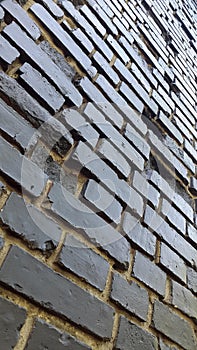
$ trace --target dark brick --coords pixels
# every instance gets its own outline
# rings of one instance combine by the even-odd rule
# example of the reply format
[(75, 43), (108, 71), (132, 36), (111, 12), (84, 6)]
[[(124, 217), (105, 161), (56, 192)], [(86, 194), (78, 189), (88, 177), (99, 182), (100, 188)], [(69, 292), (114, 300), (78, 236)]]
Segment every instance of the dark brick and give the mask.
[(140, 280), (141, 281), (146, 285), (162, 296), (166, 295), (165, 294), (166, 275), (161, 269), (148, 259), (140, 253), (137, 251), (135, 256), (135, 260), (133, 270), (133, 276)]
[(110, 298), (119, 305), (123, 307), (127, 311), (137, 316), (141, 319), (146, 321), (148, 310), (149, 299), (148, 294), (146, 290), (142, 288), (134, 282), (128, 282), (122, 277), (118, 274), (117, 273), (113, 275), (112, 288)]
[(129, 239), (141, 249), (145, 251), (148, 255), (153, 256), (154, 256), (156, 247), (156, 238), (149, 230), (142, 226), (136, 218), (129, 213), (127, 211), (124, 216), (123, 225), (123, 229)]
[[(116, 173), (99, 157), (94, 153), (83, 143), (79, 143), (72, 156), (72, 160), (76, 162), (81, 164), (82, 167), (86, 169), (95, 176), (111, 191), (115, 194), (137, 214), (135, 215), (141, 216), (143, 212), (143, 201), (141, 196), (123, 180), (119, 179)], [(111, 187), (113, 183), (113, 188)]]
[(142, 175), (137, 171), (135, 171), (133, 177), (132, 184), (135, 189), (137, 189), (138, 192), (150, 202), (151, 202), (154, 207), (157, 207), (159, 203), (159, 199), (160, 195), (158, 191), (151, 185), (148, 182), (144, 176)]
[(40, 1), (49, 11), (55, 18), (59, 19), (63, 17), (64, 16), (64, 12), (61, 9), (54, 1), (50, 0), (40, 0)]
[(74, 237), (72, 235), (68, 234), (65, 241), (64, 245), (58, 257), (57, 261), (60, 266), (69, 270), (73, 272), (92, 285), (102, 291), (105, 287), (106, 282), (109, 269), (109, 263), (81, 242)]
[(61, 122), (67, 126), (69, 130), (73, 135), (74, 138), (78, 139), (80, 138), (86, 141), (94, 148), (96, 145), (98, 141), (99, 137), (99, 133), (93, 128), (91, 124), (86, 121), (86, 120), (80, 113), (73, 109), (65, 109), (61, 115)]
[(192, 268), (188, 267), (187, 272), (187, 282), (188, 286), (193, 292), (197, 293), (197, 272)]
[(163, 243), (161, 243), (160, 252), (160, 262), (161, 266), (162, 266), (180, 279), (181, 281), (186, 282), (186, 266), (183, 260), (166, 245)]
[(14, 20), (16, 20), (21, 27), (35, 40), (39, 39), (39, 38), (41, 35), (40, 29), (38, 27), (32, 19), (28, 16), (26, 12), (16, 1), (10, 0), (6, 0), (1, 2), (1, 6), (3, 7), (5, 11), (9, 13)]
[(80, 10), (86, 18), (87, 19), (91, 22), (91, 24), (94, 28), (102, 37), (105, 36), (106, 32), (106, 30), (105, 28), (93, 13), (88, 7), (87, 5), (82, 5), (84, 6), (81, 6)]
[(43, 349), (54, 350), (54, 349), (59, 350), (69, 349), (70, 350), (86, 350), (91, 349), (90, 347), (80, 342), (69, 334), (65, 332), (61, 332), (53, 326), (43, 322), (42, 320), (38, 319), (37, 318), (29, 339), (25, 348), (27, 350)]
[(130, 60), (128, 55), (125, 52), (122, 47), (118, 44), (117, 40), (114, 39), (112, 35), (109, 34), (107, 38), (107, 43), (108, 41), (109, 46), (111, 46), (112, 50), (115, 51), (115, 52), (120, 58), (123, 62), (123, 63), (127, 64)]
[(120, 91), (125, 97), (127, 101), (133, 105), (135, 109), (141, 113), (142, 113), (144, 109), (144, 105), (142, 101), (136, 96), (135, 92), (134, 92), (123, 82), (122, 82), (120, 87)]
[(76, 42), (78, 42), (80, 46), (83, 46), (83, 50), (88, 54), (93, 51), (94, 47), (94, 45), (92, 43), (87, 37), (84, 33), (80, 28), (75, 28), (77, 29), (72, 30), (72, 35), (74, 35)]
[(2, 349), (13, 349), (15, 346), (18, 340), (19, 336), (19, 332), (23, 325), (25, 321), (26, 317), (26, 311), (22, 308), (17, 305), (16, 305), (11, 302), (0, 297), (0, 333), (1, 345)]
[(174, 281), (172, 281), (172, 305), (177, 308), (179, 309), (184, 313), (191, 318), (193, 318), (195, 321), (197, 318), (197, 300), (195, 296), (187, 289), (176, 282)]
[[(150, 150), (150, 146), (148, 144), (144, 139), (131, 125), (132, 124), (127, 123), (126, 127), (124, 131), (124, 135), (137, 149), (146, 160), (149, 159)], [(137, 116), (136, 117), (137, 119)]]
[(120, 320), (120, 324), (114, 350), (115, 349), (118, 350), (126, 350), (130, 349), (135, 350), (141, 350), (143, 346), (143, 350), (156, 350), (157, 348), (157, 342), (156, 338), (145, 330), (138, 326), (130, 322), (125, 318), (121, 316)]
[(36, 95), (44, 101), (53, 113), (57, 112), (63, 105), (65, 101), (65, 100), (61, 94), (51, 85), (45, 77), (44, 77), (36, 70), (27, 63), (25, 63), (20, 69), (21, 74), (20, 75), (20, 79), (31, 88)]
[(121, 173), (126, 179), (128, 177), (131, 171), (131, 167), (121, 153), (105, 139), (102, 139), (99, 144), (97, 148), (98, 151), (101, 156), (102, 159), (106, 159), (107, 163), (108, 161), (111, 163), (111, 167), (114, 168), (117, 173)]
[(90, 241), (103, 249), (121, 265), (125, 267), (128, 265), (129, 257), (129, 251), (130, 245), (122, 235), (114, 229), (101, 218), (95, 214), (95, 213), (82, 203), (60, 185), (54, 184), (48, 196), (52, 204), (51, 210), (55, 213), (61, 217), (70, 224), (76, 229), (81, 229), (90, 240)]
[(29, 192), (32, 196), (39, 196), (44, 188), (46, 181), (46, 177), (41, 169), (28, 159), (20, 154), (18, 150), (13, 147), (6, 141), (0, 137), (0, 144), (1, 148), (0, 159), (0, 167), (2, 172), (7, 176), (13, 180), (19, 185), (21, 185), (24, 190)]
[(98, 51), (92, 56), (94, 61), (95, 61), (95, 65), (97, 66), (99, 72), (100, 69), (101, 73), (102, 73), (107, 76), (108, 79), (115, 85), (116, 85), (119, 83), (120, 79), (119, 77), (107, 61)]
[(185, 235), (186, 233), (186, 221), (184, 217), (174, 208), (172, 206), (167, 200), (163, 199), (162, 202), (161, 212), (175, 228), (183, 234)]
[(190, 180), (190, 184), (189, 189), (191, 193), (195, 196), (197, 196), (197, 178), (191, 177)]
[(114, 197), (99, 184), (93, 180), (88, 180), (88, 181), (85, 185), (83, 191), (83, 197), (92, 204), (107, 216), (113, 222), (117, 224), (119, 224), (121, 219), (122, 206), (120, 204)]
[(1, 109), (0, 118), (0, 129), (13, 139), (15, 142), (21, 146), (23, 150), (25, 150), (37, 140), (38, 134), (36, 136), (36, 130), (24, 119), (15, 111), (2, 100), (0, 98), (0, 105)]
[(171, 119), (167, 118), (165, 114), (164, 114), (161, 110), (157, 119), (161, 124), (167, 131), (170, 135), (176, 139), (179, 144), (182, 144), (183, 142), (183, 138), (181, 134), (170, 120)]
[(19, 51), (14, 47), (2, 36), (0, 36), (0, 60), (4, 62), (9, 65), (11, 65), (20, 55)]
[(118, 35), (118, 32), (116, 28), (110, 20), (106, 13), (104, 11), (103, 4), (97, 3), (93, 0), (87, 0), (88, 5), (91, 7), (91, 8), (96, 14), (99, 18), (100, 21), (106, 26), (108, 31), (112, 34), (114, 35)]
[(32, 205), (27, 203), (23, 198), (14, 193), (12, 193), (7, 201), (0, 214), (0, 218), (3, 224), (13, 232), (17, 236), (23, 239), (28, 245), (32, 249), (39, 249), (44, 252), (51, 252), (56, 248), (59, 241), (61, 237), (61, 227), (52, 220)]
[(197, 253), (195, 248), (174, 229), (168, 225), (168, 223), (151, 208), (152, 207), (147, 206), (145, 211), (144, 222), (161, 238), (167, 243), (179, 254), (185, 259), (192, 265), (195, 265), (197, 260)]
[(16, 246), (12, 246), (1, 268), (0, 275), (0, 280), (4, 285), (8, 286), (22, 295), (51, 312), (57, 313), (60, 317), (65, 318), (76, 324), (81, 326), (98, 336), (104, 338), (110, 338), (113, 324), (113, 309), (98, 299), (76, 285), (74, 283), (55, 272), (38, 260)]
[(155, 301), (153, 317), (153, 325), (155, 329), (162, 333), (185, 349), (188, 350), (196, 350), (196, 343), (194, 334), (192, 329), (189, 323), (170, 310), (168, 306), (165, 305), (158, 301)]

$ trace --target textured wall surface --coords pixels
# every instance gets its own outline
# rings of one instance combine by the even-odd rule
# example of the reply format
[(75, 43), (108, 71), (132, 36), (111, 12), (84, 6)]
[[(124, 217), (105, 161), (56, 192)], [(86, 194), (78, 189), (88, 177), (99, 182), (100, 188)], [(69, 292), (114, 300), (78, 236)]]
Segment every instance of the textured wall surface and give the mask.
[(33, 0), (3, 0), (0, 4), (0, 197), (0, 350), (6, 350), (80, 350), (84, 349), (101, 350), (196, 350), (197, 298), (197, 175), (197, 2), (193, 0), (77, 0), (70, 1)]

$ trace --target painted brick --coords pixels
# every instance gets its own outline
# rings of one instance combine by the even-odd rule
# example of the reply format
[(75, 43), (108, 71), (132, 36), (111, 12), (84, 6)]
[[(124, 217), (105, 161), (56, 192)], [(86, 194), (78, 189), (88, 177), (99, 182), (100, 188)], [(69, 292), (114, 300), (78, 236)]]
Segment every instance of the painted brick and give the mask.
[[(16, 246), (12, 246), (8, 254), (0, 271), (0, 282), (18, 292), (35, 303), (56, 314), (65, 319), (65, 318), (86, 329), (98, 336), (104, 338), (110, 338), (113, 324), (113, 309), (98, 299), (76, 285), (74, 283), (55, 272), (38, 260)], [(51, 288), (51, 285), (59, 287), (57, 288)], [(22, 270), (24, 274), (20, 274)]]
[(162, 296), (166, 295), (165, 294), (166, 274), (157, 266), (147, 258), (139, 252), (137, 251), (135, 256), (135, 260), (133, 270), (133, 276), (140, 280), (141, 281), (146, 285)]
[(18, 341), (20, 329), (21, 329), (25, 321), (26, 317), (26, 311), (22, 308), (17, 305), (16, 305), (9, 301), (0, 297), (0, 329), (1, 347), (4, 349), (13, 349)]
[(66, 237), (63, 247), (58, 257), (57, 262), (62, 268), (65, 268), (73, 272), (80, 277), (95, 287), (102, 291), (105, 287), (106, 282), (109, 269), (109, 263), (81, 242), (71, 235), (69, 233)]
[[(28, 203), (21, 197), (14, 193), (11, 194), (0, 214), (0, 218), (2, 222), (5, 227), (9, 228), (16, 236), (22, 238), (28, 245), (32, 249), (38, 249), (44, 252), (52, 252), (56, 248), (61, 237), (61, 229), (59, 225), (40, 211), (34, 206)], [(23, 219), (23, 218), (25, 218), (25, 223)]]
[(154, 306), (153, 319), (153, 324), (154, 328), (172, 340), (176, 343), (180, 345), (187, 350), (196, 350), (196, 343), (194, 334), (192, 329), (189, 323), (169, 309), (169, 307), (165, 305), (158, 301), (156, 301)]
[(195, 321), (197, 318), (197, 300), (195, 296), (187, 289), (176, 282), (174, 281), (172, 281), (172, 305), (177, 308), (181, 310), (184, 313), (191, 318), (193, 318)]
[(142, 288), (134, 282), (128, 282), (118, 274), (117, 273), (113, 275), (113, 277), (111, 294), (110, 298), (119, 305), (123, 307), (127, 311), (137, 316), (142, 320), (146, 320), (148, 312), (148, 308), (149, 300), (148, 294), (146, 290)]
[(118, 350), (125, 350), (129, 349), (136, 350), (141, 350), (141, 347), (143, 343), (143, 349), (146, 350), (156, 350), (157, 348), (157, 342), (156, 338), (145, 330), (138, 326), (130, 322), (125, 318), (121, 316), (120, 320), (120, 324), (118, 332), (118, 334), (115, 345), (115, 349)]

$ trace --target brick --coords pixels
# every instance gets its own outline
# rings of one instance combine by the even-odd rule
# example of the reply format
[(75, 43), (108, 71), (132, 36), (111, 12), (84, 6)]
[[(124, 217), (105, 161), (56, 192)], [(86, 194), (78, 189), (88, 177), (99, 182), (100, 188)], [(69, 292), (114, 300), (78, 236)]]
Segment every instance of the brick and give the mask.
[(148, 312), (148, 308), (149, 300), (148, 294), (146, 290), (142, 288), (134, 282), (128, 282), (122, 277), (119, 274), (115, 273), (117, 274), (113, 274), (112, 286), (110, 298), (113, 301), (124, 308), (127, 311), (137, 316), (142, 320), (146, 320)]
[(174, 281), (172, 281), (172, 305), (177, 308), (181, 310), (184, 313), (191, 318), (195, 320), (197, 319), (197, 300), (195, 296), (187, 289), (176, 282)]
[(47, 79), (40, 74), (37, 70), (32, 67), (27, 63), (25, 63), (20, 69), (21, 74), (20, 75), (20, 79), (31, 88), (36, 95), (44, 101), (53, 113), (57, 112), (63, 105), (65, 101), (65, 100), (61, 94), (49, 83)]
[[(137, 149), (146, 160), (150, 159), (149, 158), (150, 151), (150, 147), (146, 141), (144, 139), (131, 125), (132, 124), (127, 123), (124, 131), (124, 135)], [(137, 119), (137, 116), (136, 117)]]
[(158, 301), (155, 301), (153, 317), (153, 324), (154, 328), (178, 344), (182, 347), (187, 350), (195, 350), (196, 346), (195, 335), (194, 337), (193, 331), (189, 323), (169, 309), (169, 307), (165, 305)]
[[(86, 169), (91, 173), (92, 173), (94, 177), (96, 176), (98, 180), (102, 182), (111, 192), (111, 190), (126, 204), (130, 207), (132, 211), (134, 211), (136, 215), (141, 216), (143, 212), (143, 201), (140, 195), (123, 180), (119, 179), (115, 172), (99, 157), (88, 148), (85, 144), (79, 143), (75, 151), (72, 156), (72, 160), (76, 162), (81, 164), (82, 167)], [(102, 173), (100, 170), (98, 169), (102, 169)], [(111, 188), (113, 183), (113, 189)]]
[(119, 77), (113, 69), (109, 64), (105, 58), (97, 51), (97, 52), (92, 56), (95, 63), (96, 68), (97, 66), (98, 71), (100, 70), (112, 83), (112, 84), (116, 85), (118, 84), (120, 80)]
[(79, 45), (83, 47), (84, 52), (86, 52), (88, 54), (93, 51), (94, 47), (94, 45), (92, 43), (83, 32), (80, 28), (77, 28), (72, 30), (72, 35), (74, 35), (76, 43), (77, 41)]
[(151, 89), (151, 87), (149, 83), (135, 63), (133, 62), (131, 66), (131, 69), (130, 69), (135, 76), (143, 87), (145, 88), (148, 93), (150, 93)]
[(183, 282), (186, 282), (186, 266), (183, 260), (166, 245), (163, 243), (161, 243), (160, 252), (160, 262), (161, 266), (168, 270)]
[(146, 285), (162, 296), (166, 295), (165, 294), (166, 274), (157, 266), (147, 258), (137, 251), (135, 256), (135, 260), (133, 270), (133, 276), (140, 280), (141, 281)]
[(105, 286), (109, 269), (109, 263), (96, 253), (74, 237), (69, 234), (66, 237), (62, 250), (58, 256), (57, 261), (58, 265), (71, 271), (81, 278), (95, 287), (101, 291), (105, 288)]
[(141, 175), (138, 171), (134, 171), (134, 173), (132, 183), (133, 187), (148, 201), (155, 207), (157, 207), (159, 203), (159, 199), (160, 195), (158, 191), (151, 185), (148, 182), (145, 177)]
[(125, 52), (123, 48), (118, 44), (117, 39), (116, 41), (110, 33), (107, 38), (107, 41), (109, 45), (112, 49), (117, 54), (124, 64), (126, 64), (130, 61), (129, 57)]
[(21, 197), (14, 193), (11, 194), (0, 214), (0, 218), (2, 222), (5, 227), (10, 229), (15, 235), (25, 241), (31, 249), (38, 249), (44, 252), (50, 253), (56, 248), (61, 237), (61, 230), (60, 226), (47, 216), (40, 211), (34, 206), (28, 203)]
[(3, 21), (5, 13), (2, 7), (0, 7), (0, 21)]
[(187, 280), (188, 288), (192, 290), (195, 293), (197, 293), (197, 272), (192, 268), (188, 267), (187, 272)]
[(196, 162), (197, 156), (197, 151), (195, 150), (195, 146), (192, 144), (186, 139), (184, 141), (184, 149), (193, 160), (195, 162)]
[(116, 36), (117, 34), (118, 36), (118, 32), (116, 28), (110, 20), (107, 14), (104, 12), (103, 3), (97, 3), (93, 0), (87, 0), (88, 5), (90, 6), (92, 10), (96, 13), (99, 18), (100, 21), (106, 26), (108, 31), (112, 34)]
[[(33, 40), (28, 37), (20, 28), (16, 23), (12, 22), (11, 24), (7, 26), (4, 30), (5, 35), (11, 39), (17, 46), (21, 50), (25, 52), (25, 53), (35, 64), (56, 86), (62, 93), (66, 97), (76, 106), (80, 106), (82, 102), (82, 97), (74, 86), (66, 76), (62, 72), (58, 67), (41, 48), (34, 43)], [(42, 6), (39, 9), (43, 6), (36, 4), (32, 6)]]
[(145, 330), (138, 326), (132, 323), (122, 316), (121, 316), (120, 320), (120, 324), (114, 350), (115, 349), (118, 350), (125, 350), (129, 349), (136, 350), (141, 350), (143, 345), (143, 350), (156, 350), (157, 348), (157, 341), (155, 337), (151, 334)]
[[(157, 69), (153, 69), (153, 76), (157, 79), (158, 83), (160, 83), (164, 89), (168, 92), (170, 91), (170, 89), (169, 85), (166, 81), (163, 76)], [(165, 103), (166, 108), (168, 109), (170, 108), (166, 106), (166, 105)], [(159, 96), (158, 97), (159, 99)], [(162, 100), (163, 102), (163, 99)]]
[(20, 55), (19, 51), (15, 48), (2, 36), (0, 36), (0, 60), (4, 62), (9, 65), (11, 65)]
[(162, 213), (175, 228), (183, 234), (185, 235), (186, 233), (186, 221), (184, 217), (174, 209), (170, 203), (164, 199), (163, 198), (161, 210)]
[[(54, 184), (50, 192), (49, 193), (48, 197), (52, 204), (51, 209), (54, 213), (58, 215), (76, 229), (82, 230), (90, 241), (108, 253), (119, 264), (123, 267), (125, 267), (128, 265), (129, 255), (129, 244), (123, 236), (114, 229), (102, 219), (65, 189), (58, 184)], [(84, 222), (84, 217), (86, 218)]]
[(65, 332), (64, 333), (60, 331), (51, 325), (48, 324), (44, 322), (40, 319), (36, 319), (31, 333), (26, 346), (26, 350), (31, 350), (44, 348), (47, 349), (65, 350), (63, 349), (76, 350), (90, 350), (91, 348)]
[(176, 139), (179, 144), (182, 144), (183, 142), (183, 138), (181, 134), (170, 120), (171, 119), (167, 118), (165, 114), (164, 114), (161, 110), (157, 119), (159, 123), (163, 126), (172, 137)]
[(190, 183), (189, 188), (190, 192), (195, 196), (197, 196), (197, 178), (191, 177), (190, 179)]
[(93, 13), (88, 7), (87, 5), (83, 5), (80, 9), (80, 10), (86, 18), (90, 21), (92, 25), (95, 29), (102, 37), (105, 36), (106, 32), (106, 30), (105, 28)]
[(141, 113), (142, 113), (144, 109), (144, 105), (142, 101), (136, 96), (135, 92), (134, 92), (123, 82), (122, 82), (120, 87), (120, 91), (124, 96), (128, 102), (132, 103), (133, 107), (138, 111)]
[(102, 212), (113, 222), (117, 224), (119, 224), (121, 219), (122, 206), (120, 204), (114, 197), (99, 184), (93, 180), (88, 180), (88, 181), (85, 185), (82, 192), (84, 198), (92, 204)]
[(192, 224), (188, 223), (187, 228), (187, 234), (190, 239), (195, 243), (197, 244), (197, 230)]
[(36, 130), (24, 119), (1, 99), (0, 100), (0, 106), (1, 110), (0, 119), (0, 129), (4, 132), (16, 142), (17, 144), (21, 146), (24, 151), (31, 145), (36, 141), (38, 134), (37, 135), (35, 134)]
[(160, 350), (176, 350), (178, 349), (173, 346), (173, 347), (167, 345), (160, 339), (159, 343), (160, 345)]
[(93, 128), (91, 124), (86, 121), (86, 120), (80, 113), (73, 109), (65, 109), (62, 113), (60, 118), (62, 123), (66, 125), (71, 134), (73, 134), (73, 137), (77, 139), (81, 138), (86, 141), (94, 148), (96, 145), (100, 136), (98, 132)]
[(151, 229), (161, 238), (168, 244), (180, 255), (192, 265), (196, 265), (197, 257), (197, 253), (195, 248), (184, 238), (174, 229), (168, 225), (169, 224), (151, 208), (152, 207), (147, 206), (145, 211), (144, 220), (145, 224), (147, 224), (150, 229)]
[(111, 163), (111, 167), (119, 174), (120, 173), (126, 178), (128, 177), (131, 171), (131, 167), (130, 166), (126, 160), (116, 148), (112, 146), (110, 142), (109, 143), (106, 139), (102, 139), (99, 144), (97, 148), (98, 151), (101, 156), (102, 159), (107, 161)]
[(0, 311), (1, 309), (0, 318), (0, 329), (1, 347), (4, 349), (13, 349), (15, 346), (18, 340), (19, 336), (19, 332), (23, 325), (25, 321), (26, 317), (26, 311), (22, 308), (17, 305), (16, 305), (9, 301), (0, 297)]
[(157, 91), (153, 90), (152, 97), (156, 102), (159, 106), (161, 108), (165, 111), (163, 112), (166, 112), (170, 114), (171, 114), (171, 109), (161, 96)]
[(181, 133), (182, 134), (190, 141), (192, 139), (193, 139), (191, 132), (188, 130), (179, 118), (180, 117), (178, 117), (174, 115), (172, 118), (172, 122), (174, 123)]
[(0, 138), (1, 151), (0, 156), (0, 167), (2, 172), (17, 183), (17, 185), (21, 185), (24, 190), (29, 192), (32, 196), (39, 196), (44, 188), (46, 181), (46, 177), (41, 169), (25, 157), (20, 154), (18, 150), (13, 147), (6, 141), (1, 137)]
[(113, 19), (114, 14), (107, 3), (103, 0), (96, 0), (96, 1), (102, 8), (111, 20), (112, 17)]
[(0, 238), (0, 250), (3, 248), (4, 244), (4, 240), (1, 236)]
[[(188, 117), (187, 119), (188, 111), (186, 115), (186, 117), (183, 112), (183, 111), (178, 108), (178, 106), (177, 104), (175, 111), (175, 115), (182, 121), (185, 126), (190, 132), (190, 134), (191, 132), (196, 139), (197, 135), (197, 132), (193, 126), (195, 123), (194, 119), (193, 121), (192, 118), (191, 114), (189, 119)], [(193, 137), (192, 138), (193, 140)]]
[(16, 20), (16, 22), (33, 38), (31, 39), (37, 40), (41, 36), (41, 32), (39, 28), (33, 20), (28, 16), (26, 12), (16, 1), (10, 0), (4, 0), (1, 4), (5, 11), (9, 13), (14, 20)]
[[(107, 339), (111, 337), (111, 333), (113, 324), (113, 309), (66, 278), (52, 270), (44, 264), (21, 249), (15, 246), (12, 246), (0, 270), (0, 282), (16, 291), (37, 304), (65, 319), (69, 320), (74, 323), (88, 330), (99, 337)], [(57, 288), (51, 288), (51, 285), (59, 287)], [(24, 274), (20, 274), (22, 270)]]
[(64, 13), (60, 7), (55, 3), (51, 0), (41, 0), (41, 2), (49, 11), (55, 18), (60, 19), (64, 16)]

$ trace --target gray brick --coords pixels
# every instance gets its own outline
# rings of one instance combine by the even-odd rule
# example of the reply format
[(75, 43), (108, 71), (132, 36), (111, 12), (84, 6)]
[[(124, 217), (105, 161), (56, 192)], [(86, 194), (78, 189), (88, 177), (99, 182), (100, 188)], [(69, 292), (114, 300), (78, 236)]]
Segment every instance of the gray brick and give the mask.
[(103, 3), (97, 3), (93, 0), (87, 0), (88, 5), (90, 6), (92, 10), (96, 13), (99, 18), (100, 21), (103, 22), (109, 32), (114, 35), (118, 35), (118, 32), (116, 28), (110, 20), (107, 14), (104, 12)]
[(14, 193), (11, 194), (2, 210), (0, 214), (0, 218), (2, 222), (5, 227), (10, 229), (16, 236), (22, 238), (27, 244), (31, 249), (38, 249), (44, 252), (50, 253), (56, 248), (61, 237), (61, 230), (60, 226), (47, 216), (40, 211), (34, 206), (28, 203), (21, 197)]
[(126, 64), (130, 61), (129, 57), (125, 52), (122, 47), (118, 44), (117, 40), (114, 39), (112, 35), (109, 34), (107, 38), (107, 41), (108, 43), (115, 52), (120, 58), (123, 62), (125, 64)]
[(57, 262), (60, 266), (69, 270), (73, 272), (92, 285), (102, 291), (105, 287), (106, 282), (109, 269), (109, 263), (81, 242), (71, 235), (69, 233), (66, 237), (63, 247), (58, 257)]
[(56, 349), (57, 350), (63, 350), (67, 349), (72, 350), (90, 350), (91, 348), (65, 332), (64, 333), (60, 331), (51, 325), (43, 322), (41, 319), (36, 319), (35, 323), (34, 324), (33, 329), (28, 340), (27, 344), (25, 348), (26, 350), (45, 349), (52, 350)]
[(1, 148), (0, 159), (0, 167), (2, 172), (17, 183), (17, 185), (21, 185), (24, 190), (29, 192), (32, 196), (39, 196), (41, 193), (46, 183), (46, 177), (41, 169), (36, 165), (28, 159), (20, 154), (18, 150), (13, 147), (6, 141), (0, 136), (0, 144)]
[(135, 171), (133, 177), (132, 184), (135, 189), (148, 201), (155, 207), (157, 207), (159, 203), (159, 199), (160, 195), (158, 191), (151, 185), (148, 182), (144, 176), (142, 175), (137, 171)]
[(156, 337), (149, 333), (145, 330), (138, 326), (130, 322), (125, 318), (121, 316), (120, 320), (120, 324), (118, 332), (118, 334), (115, 345), (115, 349), (118, 350), (126, 350), (130, 349), (135, 350), (141, 350), (143, 345), (143, 350), (156, 350), (157, 348), (157, 342)]
[(115, 199), (114, 195), (112, 195), (107, 191), (99, 184), (93, 180), (88, 180), (88, 181), (85, 185), (82, 192), (84, 198), (96, 207), (100, 211), (104, 213), (111, 221), (117, 224), (119, 224), (121, 219), (121, 213), (123, 208), (122, 207), (119, 202)]
[(159, 69), (153, 69), (153, 75), (162, 86), (168, 93), (170, 90), (169, 84), (167, 83), (162, 74), (159, 74), (161, 73), (157, 70)]
[(91, 22), (91, 24), (94, 28), (102, 37), (105, 36), (106, 32), (106, 30), (105, 28), (93, 13), (88, 7), (87, 5), (82, 5), (84, 6), (81, 6), (80, 10), (85, 17)]
[[(62, 93), (66, 97), (76, 106), (80, 106), (82, 102), (82, 97), (74, 86), (70, 81), (63, 73), (59, 68), (40, 47), (33, 42), (33, 40), (28, 37), (20, 28), (16, 23), (13, 22), (5, 28), (4, 32), (17, 46), (21, 50), (25, 52), (25, 53), (44, 74), (51, 80)], [(32, 6), (39, 6), (39, 11), (43, 7), (39, 4), (35, 4)], [(70, 39), (69, 37), (67, 45), (72, 47), (72, 43), (70, 43)], [(51, 30), (53, 30), (51, 21), (48, 22), (51, 23)], [(56, 21), (54, 20), (57, 26)], [(49, 16), (51, 19), (53, 18)]]
[(190, 180), (190, 184), (189, 189), (191, 193), (195, 196), (197, 196), (197, 178), (193, 177), (191, 177)]
[(179, 279), (183, 282), (186, 282), (186, 266), (183, 260), (166, 245), (163, 243), (161, 243), (160, 252), (160, 265), (169, 271), (173, 274)]
[(38, 260), (16, 246), (12, 246), (0, 270), (0, 282), (16, 291), (33, 302), (58, 315), (63, 318), (68, 320), (88, 330), (98, 336), (107, 339), (111, 337), (113, 322), (113, 309), (98, 299), (76, 285), (74, 283), (55, 272)]
[(135, 76), (143, 87), (145, 88), (148, 93), (150, 93), (151, 89), (151, 87), (149, 83), (135, 63), (132, 63), (131, 68), (132, 69), (130, 69)]
[(184, 149), (193, 160), (195, 162), (196, 162), (197, 156), (197, 151), (195, 150), (195, 146), (189, 142), (189, 141), (185, 139), (184, 142)]
[(64, 12), (62, 10), (54, 1), (50, 0), (41, 0), (41, 2), (49, 11), (55, 18), (60, 19), (64, 16)]
[(5, 0), (1, 2), (1, 6), (3, 7), (5, 11), (9, 13), (14, 20), (19, 23), (22, 28), (33, 38), (31, 39), (37, 40), (41, 36), (41, 32), (39, 28), (33, 20), (28, 16), (26, 11), (15, 1), (11, 0)]
[(119, 83), (120, 79), (116, 72), (113, 69), (104, 57), (97, 51), (93, 56), (92, 56), (95, 63), (96, 68), (97, 66), (98, 71), (100, 70), (107, 78), (108, 79), (112, 82), (112, 84), (116, 85)]
[(184, 313), (191, 318), (193, 318), (195, 321), (197, 318), (197, 300), (195, 296), (187, 289), (176, 282), (174, 281), (172, 281), (172, 305), (177, 308), (181, 310)]
[[(126, 127), (124, 131), (124, 136), (130, 141), (132, 145), (134, 145), (144, 158), (147, 160), (149, 159), (150, 150), (150, 146), (148, 144), (144, 139), (131, 125), (132, 124), (127, 123)], [(137, 115), (136, 118), (137, 120)]]
[(148, 310), (149, 299), (148, 294), (146, 290), (142, 288), (134, 282), (128, 282), (118, 274), (117, 273), (113, 275), (112, 288), (110, 298), (119, 305), (123, 307), (127, 311), (137, 316), (141, 319), (146, 321)]
[(119, 264), (123, 267), (127, 267), (129, 259), (129, 244), (124, 237), (98, 216), (91, 210), (77, 199), (69, 192), (59, 185), (55, 184), (49, 193), (48, 197), (52, 204), (51, 210), (71, 225), (76, 229), (82, 230), (90, 241), (108, 253)]
[(162, 296), (166, 295), (165, 294), (166, 274), (157, 266), (147, 258), (137, 251), (135, 256), (135, 260), (133, 270), (133, 276), (140, 280), (141, 281), (146, 285)]
[(153, 90), (152, 97), (156, 102), (159, 106), (161, 108), (165, 111), (163, 112), (166, 112), (170, 114), (171, 114), (171, 109), (168, 105), (164, 100), (160, 94), (155, 90)]
[(131, 103), (138, 112), (142, 113), (144, 109), (144, 105), (142, 101), (136, 96), (135, 92), (133, 92), (123, 81), (120, 87), (120, 91), (124, 96), (129, 103)]
[(160, 345), (160, 350), (176, 350), (178, 349), (173, 346), (173, 347), (167, 345), (160, 339), (159, 343)]
[(5, 13), (2, 7), (0, 7), (0, 21), (3, 21)]
[(181, 134), (170, 120), (171, 119), (167, 118), (165, 114), (164, 114), (161, 110), (157, 119), (160, 124), (165, 128), (170, 135), (176, 139), (179, 144), (182, 144), (183, 142), (183, 138)]
[(86, 52), (88, 54), (93, 51), (94, 47), (94, 45), (92, 43), (87, 37), (84, 33), (80, 28), (77, 28), (72, 30), (72, 35), (74, 35), (75, 39), (75, 41), (79, 43), (79, 45), (83, 47), (84, 52)]
[(0, 60), (4, 62), (9, 65), (11, 65), (20, 55), (19, 51), (14, 47), (1, 35), (0, 38)]
[(26, 317), (26, 311), (22, 308), (17, 305), (16, 305), (9, 301), (0, 297), (0, 331), (1, 345), (2, 349), (13, 349), (18, 341), (20, 329), (21, 329), (25, 321)]
[(172, 206), (167, 200), (163, 199), (162, 202), (161, 212), (175, 228), (183, 234), (185, 235), (186, 233), (186, 221), (184, 217), (174, 208)]
[(4, 241), (3, 237), (0, 236), (0, 251), (2, 249), (4, 245)]
[(196, 350), (196, 343), (194, 334), (192, 329), (189, 323), (170, 310), (168, 306), (165, 305), (158, 301), (156, 301), (154, 306), (153, 321), (153, 325), (155, 329), (162, 333), (169, 338), (182, 347), (187, 350)]
[(188, 288), (189, 288), (195, 293), (197, 293), (197, 272), (192, 268), (188, 267), (187, 270), (187, 280)]

